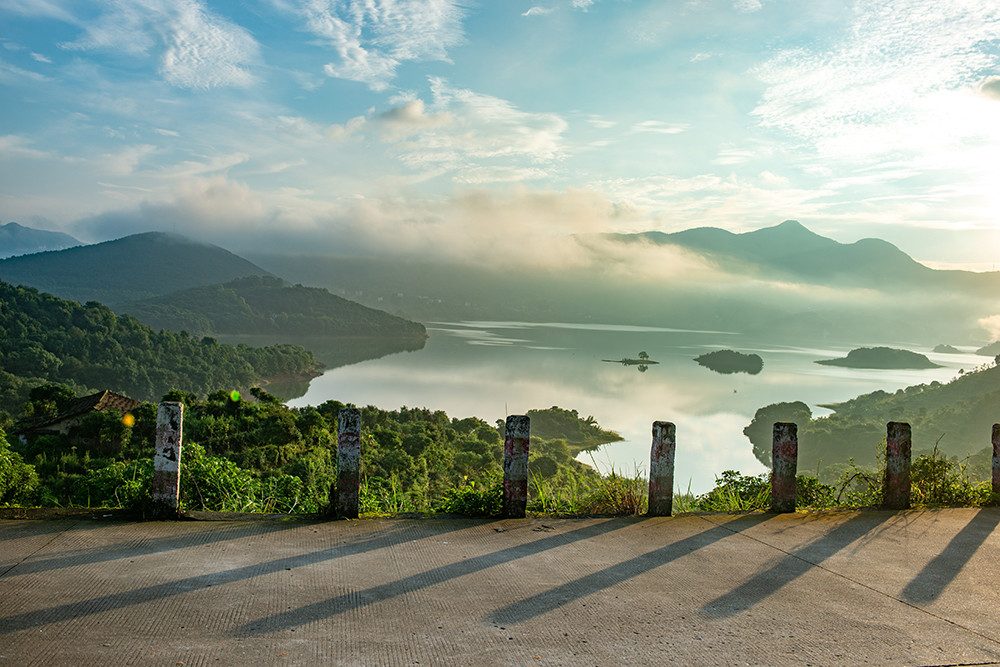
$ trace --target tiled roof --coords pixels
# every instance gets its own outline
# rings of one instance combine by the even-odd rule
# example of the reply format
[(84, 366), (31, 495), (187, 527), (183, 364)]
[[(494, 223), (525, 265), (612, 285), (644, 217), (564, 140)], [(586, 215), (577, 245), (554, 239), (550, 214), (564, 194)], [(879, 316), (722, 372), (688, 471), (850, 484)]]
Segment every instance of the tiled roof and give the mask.
[(105, 411), (111, 409), (115, 409), (123, 413), (130, 412), (142, 404), (137, 400), (106, 390), (101, 392), (77, 399), (65, 410), (55, 417), (44, 420), (26, 427), (21, 431), (30, 431), (47, 427), (88, 413), (92, 411)]

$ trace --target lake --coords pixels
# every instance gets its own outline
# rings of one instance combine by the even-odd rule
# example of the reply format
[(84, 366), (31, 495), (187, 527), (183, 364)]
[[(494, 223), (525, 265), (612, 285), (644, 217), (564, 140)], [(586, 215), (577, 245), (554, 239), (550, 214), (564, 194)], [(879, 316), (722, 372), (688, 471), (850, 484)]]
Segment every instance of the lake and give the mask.
[[(767, 471), (753, 456), (751, 445), (742, 432), (758, 408), (775, 402), (801, 400), (811, 407), (815, 416), (829, 413), (816, 405), (838, 402), (880, 389), (891, 392), (910, 385), (954, 379), (960, 368), (970, 369), (989, 360), (968, 351), (962, 354), (936, 354), (918, 349), (944, 368), (915, 371), (861, 370), (818, 365), (815, 360), (845, 356), (850, 347), (799, 347), (772, 345), (736, 333), (617, 325), (508, 322), (428, 323), (429, 338), (425, 348), (331, 369), (312, 381), (305, 396), (287, 402), (293, 406), (317, 405), (328, 400), (393, 409), (403, 406), (444, 410), (451, 417), (477, 416), (492, 424), (505, 416), (553, 406), (577, 410), (582, 417), (593, 416), (601, 426), (621, 434), (626, 440), (607, 445), (580, 460), (630, 475), (648, 471), (652, 421), (674, 421), (677, 432), (675, 484), (698, 494), (710, 490), (717, 475), (728, 468), (752, 475)], [(692, 360), (697, 356), (721, 348), (761, 355), (765, 365), (758, 375), (715, 373)], [(637, 367), (601, 361), (636, 357), (642, 350), (658, 363), (641, 373)], [(875, 346), (862, 341), (852, 347)]]

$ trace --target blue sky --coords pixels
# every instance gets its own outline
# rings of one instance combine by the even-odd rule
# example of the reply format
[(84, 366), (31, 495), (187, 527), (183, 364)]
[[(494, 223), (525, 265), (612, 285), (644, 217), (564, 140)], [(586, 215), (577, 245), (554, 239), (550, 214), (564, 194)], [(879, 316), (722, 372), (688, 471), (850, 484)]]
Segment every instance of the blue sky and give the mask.
[(980, 0), (694, 0), (687, 2), (624, 0), (479, 0), (264, 0), (238, 3), (201, 0), (0, 0), (0, 219), (73, 234), (88, 242), (149, 230), (173, 231), (239, 251), (377, 252), (478, 258), (535, 248), (541, 261), (558, 262), (566, 235), (715, 226), (739, 232), (797, 219), (817, 232), (846, 242), (877, 235), (931, 265), (992, 269), (1000, 252), (1000, 7)]

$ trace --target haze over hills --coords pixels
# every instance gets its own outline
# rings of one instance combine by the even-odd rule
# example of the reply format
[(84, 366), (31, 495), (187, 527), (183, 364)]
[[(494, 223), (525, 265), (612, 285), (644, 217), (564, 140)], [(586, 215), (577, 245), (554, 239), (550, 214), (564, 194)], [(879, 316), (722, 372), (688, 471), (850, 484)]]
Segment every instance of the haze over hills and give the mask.
[(80, 241), (65, 233), (34, 229), (19, 224), (14, 221), (0, 226), (0, 258), (9, 257), (45, 251), (55, 251), (82, 245)]
[(551, 264), (505, 265), (502, 258), (491, 265), (473, 265), (456, 260), (422, 260), (393, 258), (250, 255), (255, 262), (289, 279), (322, 286), (356, 300), (422, 321), (470, 319), (620, 323), (740, 332), (776, 341), (830, 341), (932, 345), (944, 342), (977, 346), (998, 338), (1000, 274), (934, 270), (917, 262), (890, 243), (870, 238), (848, 245), (817, 235), (793, 220), (742, 235), (715, 228), (698, 228), (672, 234), (649, 232), (642, 234), (577, 237), (574, 242), (591, 254), (588, 263), (561, 267), (562, 248), (553, 246)]
[(276, 335), (328, 337), (371, 337), (426, 338), (426, 331), (423, 325), (336, 296), (321, 288), (287, 285), (280, 278), (253, 276), (230, 281), (223, 284), (192, 288), (124, 305), (120, 310), (157, 329), (187, 330), (196, 335)]
[(866, 238), (847, 245), (814, 233), (795, 220), (787, 220), (778, 225), (740, 234), (717, 228), (696, 228), (673, 233), (651, 232), (632, 234), (608, 234), (608, 238), (625, 243), (647, 242), (657, 245), (671, 245), (697, 252), (723, 266), (731, 267), (738, 266), (748, 273), (775, 276), (785, 275), (813, 284), (826, 285), (875, 286), (881, 289), (924, 286), (948, 289), (958, 286), (969, 288), (1000, 290), (1000, 272), (980, 274), (972, 272), (934, 270), (916, 261), (894, 245), (880, 239)]
[(58, 251), (44, 252), (0, 260), (0, 279), (12, 284), (30, 286), (62, 298), (80, 302), (97, 301), (114, 308), (125, 303), (194, 287), (216, 284), (251, 275), (271, 275), (268, 271), (220, 247), (196, 242), (180, 236), (157, 232), (148, 232), (125, 237), (115, 240)]

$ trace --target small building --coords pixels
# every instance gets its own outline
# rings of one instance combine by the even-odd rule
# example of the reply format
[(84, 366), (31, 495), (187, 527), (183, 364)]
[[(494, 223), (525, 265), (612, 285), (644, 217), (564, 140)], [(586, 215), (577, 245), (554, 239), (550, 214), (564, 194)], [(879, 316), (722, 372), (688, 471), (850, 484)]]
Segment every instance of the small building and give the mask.
[[(59, 435), (73, 438), (77, 437), (76, 431), (88, 414), (103, 412), (113, 409), (124, 415), (133, 411), (140, 406), (142, 402), (106, 389), (105, 391), (79, 398), (58, 415), (24, 427), (16, 431), (22, 442), (30, 438), (46, 435)], [(87, 437), (81, 445), (90, 448), (97, 448), (102, 444)], [(122, 443), (105, 443), (105, 448), (120, 449)]]

